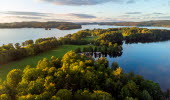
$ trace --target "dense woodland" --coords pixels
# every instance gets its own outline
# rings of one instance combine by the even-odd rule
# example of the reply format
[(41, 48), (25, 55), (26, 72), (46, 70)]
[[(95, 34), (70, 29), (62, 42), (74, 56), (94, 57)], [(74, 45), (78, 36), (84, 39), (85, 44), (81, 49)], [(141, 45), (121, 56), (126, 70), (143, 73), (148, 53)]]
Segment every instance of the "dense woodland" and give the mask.
[(62, 30), (64, 30), (77, 29), (81, 28), (81, 25), (75, 24), (76, 23), (66, 22), (16, 22), (12, 23), (0, 23), (0, 28), (47, 28), (45, 29), (50, 28), (56, 28)]
[(151, 21), (137, 22), (107, 22), (97, 23), (100, 25), (111, 25), (124, 26), (153, 26), (166, 27), (170, 27), (170, 21), (168, 20), (161, 20), (159, 21)]
[[(36, 68), (31, 68), (35, 66), (28, 66), (23, 70), (15, 69), (9, 72), (5, 81), (0, 82), (0, 100), (163, 100), (170, 99), (170, 90), (163, 92), (158, 84), (152, 81), (146, 80), (141, 76), (130, 73), (124, 73), (122, 69), (118, 65), (115, 61), (112, 66), (108, 66), (108, 62), (106, 58), (103, 58), (103, 56), (108, 54), (112, 57), (122, 56), (122, 46), (123, 42), (129, 43), (148, 42), (152, 42), (170, 40), (170, 30), (163, 30), (140, 28), (132, 27), (130, 28), (115, 28), (105, 29), (83, 30), (73, 34), (69, 34), (64, 37), (57, 39), (54, 37), (37, 39), (36, 41), (30, 40), (25, 41), (21, 44), (17, 43), (15, 45), (11, 44), (0, 46), (0, 62), (1, 64), (9, 62), (15, 60), (21, 59), (28, 56), (32, 56), (61, 46), (66, 44), (83, 45), (89, 45), (89, 47), (85, 47), (81, 49), (77, 48), (74, 52), (72, 51), (68, 52), (61, 58), (55, 58), (54, 56), (49, 60), (45, 58), (39, 61)], [(100, 52), (99, 59), (95, 61), (91, 56), (96, 55)]]
[(102, 57), (95, 61), (93, 58), (84, 55), (80, 55), (72, 51), (70, 51), (64, 55), (62, 59), (53, 57), (49, 60), (45, 58), (39, 61), (35, 69), (30, 67), (32, 66), (28, 66), (23, 70), (15, 69), (9, 72), (7, 76), (6, 81), (0, 83), (0, 100), (164, 100), (165, 98), (169, 98), (169, 89), (167, 92), (163, 93), (160, 88), (159, 84), (152, 82), (154, 81), (145, 80), (142, 76), (136, 75), (132, 73), (124, 73), (122, 69), (118, 65), (115, 61), (109, 68), (107, 59)]
[(43, 52), (51, 50), (51, 49), (59, 47), (61, 45), (57, 39), (52, 37), (53, 38), (44, 38), (38, 39), (34, 42), (33, 40), (28, 40), (24, 42), (21, 44), (17, 43), (14, 45), (10, 43), (11, 44), (1, 46), (0, 49), (0, 64), (3, 64), (8, 62), (17, 60), (30, 56), (36, 55)]

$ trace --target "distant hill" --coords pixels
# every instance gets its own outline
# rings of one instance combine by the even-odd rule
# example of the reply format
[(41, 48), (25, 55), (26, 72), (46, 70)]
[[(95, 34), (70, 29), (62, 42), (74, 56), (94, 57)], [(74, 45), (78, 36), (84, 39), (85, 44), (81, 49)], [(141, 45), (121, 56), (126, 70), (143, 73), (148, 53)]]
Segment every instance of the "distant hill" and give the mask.
[(69, 22), (16, 22), (12, 23), (0, 23), (0, 28), (47, 28), (45, 29), (52, 28), (56, 28), (62, 30), (64, 30), (77, 29), (81, 28), (81, 25)]
[(111, 25), (124, 26), (153, 26), (166, 27), (170, 27), (170, 20), (162, 20), (158, 21), (151, 21), (137, 22), (102, 22), (98, 24), (100, 25)]

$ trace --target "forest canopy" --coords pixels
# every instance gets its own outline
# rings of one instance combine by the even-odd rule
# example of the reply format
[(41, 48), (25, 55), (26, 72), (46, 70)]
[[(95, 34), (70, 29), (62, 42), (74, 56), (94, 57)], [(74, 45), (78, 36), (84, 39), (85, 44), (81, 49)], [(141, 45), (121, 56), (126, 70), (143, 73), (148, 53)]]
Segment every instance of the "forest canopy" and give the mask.
[(0, 46), (0, 64), (8, 63), (10, 61), (21, 59), (28, 56), (32, 56), (52, 49), (57, 48), (63, 45), (88, 45), (90, 47), (78, 48), (74, 51), (70, 51), (65, 54), (62, 58), (56, 58), (54, 54), (50, 59), (45, 58), (39, 61), (36, 67), (34, 66), (29, 66), (29, 62), (24, 70), (16, 69), (11, 70), (8, 74), (5, 81), (0, 81), (0, 100), (165, 100), (170, 98), (170, 90), (163, 92), (160, 87), (159, 84), (149, 80), (145, 80), (142, 76), (136, 75), (133, 73), (124, 73), (120, 66), (115, 62), (109, 66), (109, 61), (105, 58), (100, 56), (96, 61), (92, 56), (87, 53), (100, 53), (104, 55), (108, 54), (113, 57), (122, 56), (122, 46), (123, 42), (129, 43), (165, 41), (166, 40), (170, 40), (170, 30), (163, 30), (140, 28), (134, 27), (128, 28), (115, 28), (105, 29), (83, 30), (77, 32), (73, 34), (69, 34), (65, 36), (58, 39), (54, 37), (48, 38), (41, 38), (34, 41), (32, 40), (27, 40), (21, 44), (17, 43), (15, 45), (11, 44)]
[(102, 57), (97, 60), (87, 56), (78, 54), (72, 51), (68, 51), (62, 58), (62, 59), (54, 57), (54, 56), (49, 59), (44, 58), (38, 62), (38, 63), (35, 69), (28, 65), (24, 70), (15, 69), (10, 71), (7, 76), (6, 81), (0, 83), (0, 100), (162, 100), (166, 98), (165, 94), (161, 90), (159, 84), (152, 82), (154, 81), (145, 80), (142, 76), (136, 75), (133, 73), (124, 73), (122, 69), (115, 63), (112, 64), (112, 67), (109, 67), (107, 59)]

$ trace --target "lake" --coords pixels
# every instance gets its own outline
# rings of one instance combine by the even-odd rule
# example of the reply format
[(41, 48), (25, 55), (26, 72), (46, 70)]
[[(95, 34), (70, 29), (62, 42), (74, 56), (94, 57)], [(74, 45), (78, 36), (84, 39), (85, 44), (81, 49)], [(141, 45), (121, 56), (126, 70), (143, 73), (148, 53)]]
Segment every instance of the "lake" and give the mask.
[[(80, 30), (89, 29), (99, 28), (102, 29), (113, 28), (126, 27), (128, 26), (119, 26), (103, 25), (82, 25), (82, 29), (65, 30), (61, 30), (54, 28), (51, 30), (46, 30), (43, 28), (22, 28), (6, 29), (0, 29), (0, 46), (4, 44), (13, 43), (13, 44), (17, 43), (21, 43), (27, 40), (35, 40), (39, 38), (53, 37), (55, 36), (56, 38), (61, 37), (62, 37), (68, 34), (72, 34)], [(157, 29), (166, 29), (170, 30), (170, 28), (160, 27), (143, 27), (141, 28)]]
[(153, 80), (155, 82), (159, 83), (162, 89), (165, 90), (168, 88), (170, 88), (170, 41), (168, 41), (164, 42), (149, 43), (141, 44), (143, 43), (133, 44), (123, 44), (123, 53), (121, 57), (113, 58), (111, 58), (107, 57), (109, 61), (110, 67), (112, 62), (118, 62), (119, 66), (125, 71), (123, 72), (133, 72), (140, 75), (144, 76), (145, 79)]
[[(111, 58), (107, 57), (111, 65), (111, 63), (116, 61), (124, 71), (125, 72), (133, 72), (140, 75), (144, 76), (145, 79), (153, 80), (155, 82), (159, 83), (162, 89), (164, 90), (170, 87), (170, 41), (165, 41), (163, 42), (148, 43), (128, 44), (123, 44), (123, 53), (121, 57), (113, 58)], [(89, 29), (99, 28), (103, 29), (112, 28), (125, 27), (123, 26), (111, 26), (103, 25), (105, 26), (95, 25), (84, 25), (83, 24), (82, 29), (66, 30), (59, 30), (57, 29), (47, 30), (39, 28), (35, 28), (7, 29), (0, 29), (0, 45), (4, 44), (13, 43), (20, 43), (26, 40), (32, 39), (33, 40), (40, 38), (51, 37), (62, 37), (68, 34), (72, 34), (80, 30)], [(166, 29), (170, 30), (170, 28), (160, 27), (144, 27), (142, 28), (157, 29)]]
[(72, 34), (80, 30), (91, 29), (97, 28), (104, 29), (110, 28), (125, 27), (123, 26), (112, 26), (104, 25), (106, 26), (96, 25), (82, 25), (82, 29), (65, 30), (61, 30), (54, 28), (53, 28), (50, 30), (46, 30), (43, 28), (22, 28), (6, 29), (0, 29), (0, 46), (4, 44), (13, 43), (13, 44), (17, 43), (21, 43), (27, 40), (35, 40), (39, 38), (53, 37), (55, 36), (56, 38), (61, 37), (62, 37), (68, 34)]

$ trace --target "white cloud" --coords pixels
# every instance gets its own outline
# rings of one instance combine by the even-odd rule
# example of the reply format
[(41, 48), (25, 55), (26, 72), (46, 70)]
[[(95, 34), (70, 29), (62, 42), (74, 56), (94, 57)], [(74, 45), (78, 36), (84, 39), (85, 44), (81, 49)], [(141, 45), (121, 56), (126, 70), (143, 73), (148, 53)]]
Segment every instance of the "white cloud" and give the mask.
[(84, 5), (93, 5), (105, 3), (110, 2), (121, 2), (125, 0), (38, 0), (40, 1), (44, 1), (56, 4), (57, 5), (71, 5), (75, 6)]

